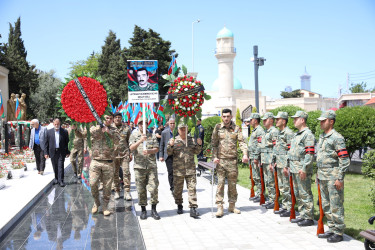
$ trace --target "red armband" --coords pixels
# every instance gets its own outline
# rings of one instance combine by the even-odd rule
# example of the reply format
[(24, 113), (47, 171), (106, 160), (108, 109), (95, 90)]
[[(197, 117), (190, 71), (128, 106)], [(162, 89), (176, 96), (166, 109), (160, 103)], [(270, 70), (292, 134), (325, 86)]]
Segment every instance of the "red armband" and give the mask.
[(349, 155), (346, 149), (343, 149), (335, 151), (337, 152), (339, 158), (344, 158), (349, 157)]
[(262, 137), (258, 137), (257, 139), (258, 143), (261, 143)]
[(287, 150), (290, 150), (291, 146), (291, 144), (287, 144)]
[(276, 144), (276, 140), (272, 140), (273, 145), (275, 146)]
[(306, 154), (314, 154), (315, 152), (314, 146), (306, 146), (305, 149)]

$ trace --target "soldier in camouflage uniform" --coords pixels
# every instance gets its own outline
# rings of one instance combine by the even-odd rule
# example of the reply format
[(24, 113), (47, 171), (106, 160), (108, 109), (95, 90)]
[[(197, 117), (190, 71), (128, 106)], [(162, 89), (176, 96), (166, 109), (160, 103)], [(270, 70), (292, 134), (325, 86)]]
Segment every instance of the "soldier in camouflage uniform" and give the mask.
[(320, 184), (321, 197), (323, 210), (327, 220), (329, 231), (318, 235), (319, 238), (327, 238), (327, 241), (331, 243), (342, 241), (345, 227), (344, 220), (344, 208), (343, 204), (344, 200), (344, 176), (350, 164), (350, 160), (349, 155), (346, 149), (344, 137), (333, 128), (335, 123), (336, 115), (334, 111), (330, 110), (325, 112), (319, 117), (321, 129), (324, 131), (320, 136), (317, 148), (317, 168), (318, 166), (317, 178)]
[[(91, 139), (91, 162), (89, 171), (91, 192), (94, 199), (95, 203), (92, 209), (93, 214), (97, 212), (100, 205), (102, 204), (103, 215), (107, 216), (111, 213), (108, 206), (111, 194), (111, 187), (113, 179), (114, 159), (117, 154), (117, 149), (113, 146), (118, 144), (118, 137), (116, 130), (111, 126), (113, 122), (113, 114), (109, 115), (105, 115), (104, 127), (102, 129), (99, 125), (90, 127)], [(103, 181), (103, 194), (102, 203), (100, 203), (98, 186), (99, 178)], [(71, 127), (75, 130), (75, 136), (82, 138), (87, 138), (87, 131), (82, 132), (75, 129), (75, 125)], [(108, 145), (106, 134), (107, 134), (113, 145)]]
[(186, 184), (188, 191), (189, 198), (190, 216), (196, 218), (200, 215), (196, 209), (198, 207), (197, 203), (196, 186), (196, 168), (194, 159), (194, 155), (200, 154), (202, 147), (202, 142), (201, 138), (197, 138), (197, 141), (190, 136), (187, 136), (187, 126), (184, 124), (178, 124), (178, 131), (179, 135), (175, 139), (171, 138), (167, 147), (167, 151), (168, 155), (173, 155), (173, 174), (174, 194), (175, 202), (178, 206), (177, 213), (182, 215), (183, 211), (183, 200), (182, 196), (184, 180), (186, 180)]
[(313, 197), (311, 189), (311, 180), (313, 171), (314, 145), (315, 139), (310, 129), (305, 125), (308, 117), (307, 113), (303, 111), (297, 111), (293, 117), (295, 127), (299, 130), (291, 142), (291, 147), (288, 153), (288, 157), (290, 165), (290, 170), (292, 174), (293, 180), (294, 191), (300, 217), (291, 220), (292, 223), (296, 223), (300, 226), (309, 226), (314, 225), (313, 216), (314, 207), (313, 201)]
[(234, 207), (238, 196), (236, 188), (236, 184), (238, 175), (237, 158), (237, 142), (243, 152), (243, 162), (248, 162), (247, 152), (247, 148), (243, 138), (241, 128), (231, 121), (232, 117), (232, 113), (230, 109), (223, 109), (222, 114), (222, 123), (216, 125), (212, 134), (212, 147), (214, 163), (218, 165), (216, 168), (218, 179), (218, 183), (216, 195), (216, 203), (218, 206), (216, 217), (223, 217), (223, 206), (225, 179), (227, 176), (228, 186), (228, 198), (229, 204), (228, 211), (234, 213), (239, 214), (240, 210)]
[[(158, 176), (156, 159), (155, 155), (159, 149), (159, 145), (157, 139), (155, 135), (150, 133), (146, 129), (146, 134), (143, 134), (143, 120), (139, 118), (138, 125), (138, 130), (133, 132), (130, 137), (129, 143), (130, 149), (133, 153), (135, 158), (134, 163), (134, 167), (136, 186), (138, 194), (138, 203), (141, 207), (142, 211), (140, 217), (141, 220), (147, 219), (147, 213), (146, 209), (147, 201), (147, 189), (151, 195), (151, 206), (152, 204), (151, 216), (156, 220), (161, 219), (156, 210), (156, 206), (158, 202), (158, 189), (159, 183)], [(146, 142), (146, 150), (143, 149), (143, 142)]]
[[(70, 159), (73, 169), (75, 178), (76, 178), (77, 183), (81, 183), (82, 167), (83, 169), (84, 159), (84, 154), (87, 150), (86, 151), (85, 139), (77, 137), (74, 137), (73, 144), (73, 148), (71, 152)], [(72, 131), (71, 129), (70, 133), (74, 133), (73, 129)]]
[(130, 189), (130, 178), (131, 178), (129, 166), (129, 162), (131, 161), (131, 157), (129, 147), (129, 140), (131, 132), (129, 127), (122, 124), (122, 114), (118, 112), (114, 114), (114, 127), (120, 136), (119, 144), (118, 149), (118, 154), (115, 159), (114, 164), (115, 166), (113, 183), (115, 191), (115, 199), (120, 199), (120, 189), (119, 172), (120, 166), (123, 170), (124, 190), (124, 200), (131, 200)]
[(276, 121), (276, 125), (280, 130), (279, 134), (276, 140), (276, 143), (274, 147), (274, 157), (273, 161), (276, 167), (278, 180), (278, 185), (280, 193), (282, 196), (281, 208), (279, 212), (275, 211), (276, 214), (279, 213), (281, 217), (290, 217), (291, 204), (291, 199), (289, 177), (287, 162), (287, 155), (291, 145), (291, 141), (294, 136), (294, 132), (287, 126), (288, 120), (288, 112), (278, 112), (277, 116), (275, 116)]
[(261, 138), (264, 134), (264, 130), (260, 125), (260, 117), (259, 113), (252, 113), (250, 117), (250, 125), (254, 128), (251, 134), (248, 144), (248, 153), (252, 170), (253, 178), (256, 188), (255, 195), (253, 199), (252, 198), (253, 202), (259, 202), (260, 200), (261, 184), (260, 173), (260, 169), (256, 162), (260, 160), (260, 144)]
[(273, 147), (279, 134), (279, 130), (273, 126), (274, 122), (274, 115), (270, 112), (266, 112), (262, 118), (265, 129), (265, 133), (262, 137), (260, 146), (261, 154), (261, 163), (263, 167), (265, 183), (268, 193), (268, 201), (263, 206), (268, 209), (274, 209), (274, 203), (276, 195), (275, 186), (274, 169), (272, 164), (273, 154)]

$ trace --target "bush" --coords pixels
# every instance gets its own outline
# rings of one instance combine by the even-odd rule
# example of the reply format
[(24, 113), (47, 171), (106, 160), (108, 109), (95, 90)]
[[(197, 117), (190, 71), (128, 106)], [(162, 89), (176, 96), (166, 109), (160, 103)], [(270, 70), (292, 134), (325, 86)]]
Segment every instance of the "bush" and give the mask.
[[(362, 171), (365, 176), (375, 181), (375, 150), (371, 150), (364, 155), (362, 167)], [(373, 204), (374, 204), (375, 207), (375, 188), (373, 185), (371, 188), (371, 192), (369, 195)]]
[(205, 131), (203, 151), (206, 152), (207, 149), (212, 149), (211, 143), (212, 135), (213, 130), (216, 124), (221, 123), (221, 118), (218, 116), (213, 116), (215, 117), (210, 117), (203, 120), (202, 121), (202, 126), (204, 127)]
[[(320, 128), (320, 121), (316, 119), (319, 118), (322, 112), (318, 110), (316, 111), (312, 111), (308, 112), (308, 114), (307, 125), (314, 135), (315, 135), (317, 126)], [(319, 136), (315, 138), (318, 140)]]

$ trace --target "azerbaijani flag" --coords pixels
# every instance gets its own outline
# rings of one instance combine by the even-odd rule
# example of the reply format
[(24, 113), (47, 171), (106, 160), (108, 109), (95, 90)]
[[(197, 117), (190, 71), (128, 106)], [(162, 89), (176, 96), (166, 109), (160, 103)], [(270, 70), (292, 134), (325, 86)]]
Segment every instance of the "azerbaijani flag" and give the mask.
[(168, 75), (173, 74), (177, 71), (177, 65), (175, 56), (173, 54), (168, 70)]
[(5, 117), (4, 111), (4, 108), (2, 96), (1, 91), (0, 92), (0, 117), (4, 117), (3, 118)]
[(161, 105), (160, 105), (157, 111), (157, 116), (158, 114), (159, 118), (158, 120), (160, 121), (160, 119), (163, 123), (164, 126), (166, 122), (165, 114), (164, 116), (163, 110), (164, 112), (164, 107)]
[(16, 102), (15, 113), (15, 118), (18, 120), (22, 119), (21, 118), (21, 111), (18, 98), (16, 98)]

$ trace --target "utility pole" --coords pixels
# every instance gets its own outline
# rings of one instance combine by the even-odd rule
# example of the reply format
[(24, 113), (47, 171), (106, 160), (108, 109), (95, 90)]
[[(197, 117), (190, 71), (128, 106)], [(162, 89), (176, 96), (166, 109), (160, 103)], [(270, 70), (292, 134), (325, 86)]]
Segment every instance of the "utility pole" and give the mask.
[(259, 46), (255, 45), (253, 47), (253, 52), (254, 56), (253, 60), (254, 64), (254, 68), (255, 84), (255, 103), (257, 110), (258, 114), (260, 112), (259, 107), (259, 97), (258, 80), (258, 72), (259, 66), (263, 66), (264, 65), (264, 61), (266, 61), (267, 60), (262, 57), (259, 57), (258, 59), (258, 47)]

